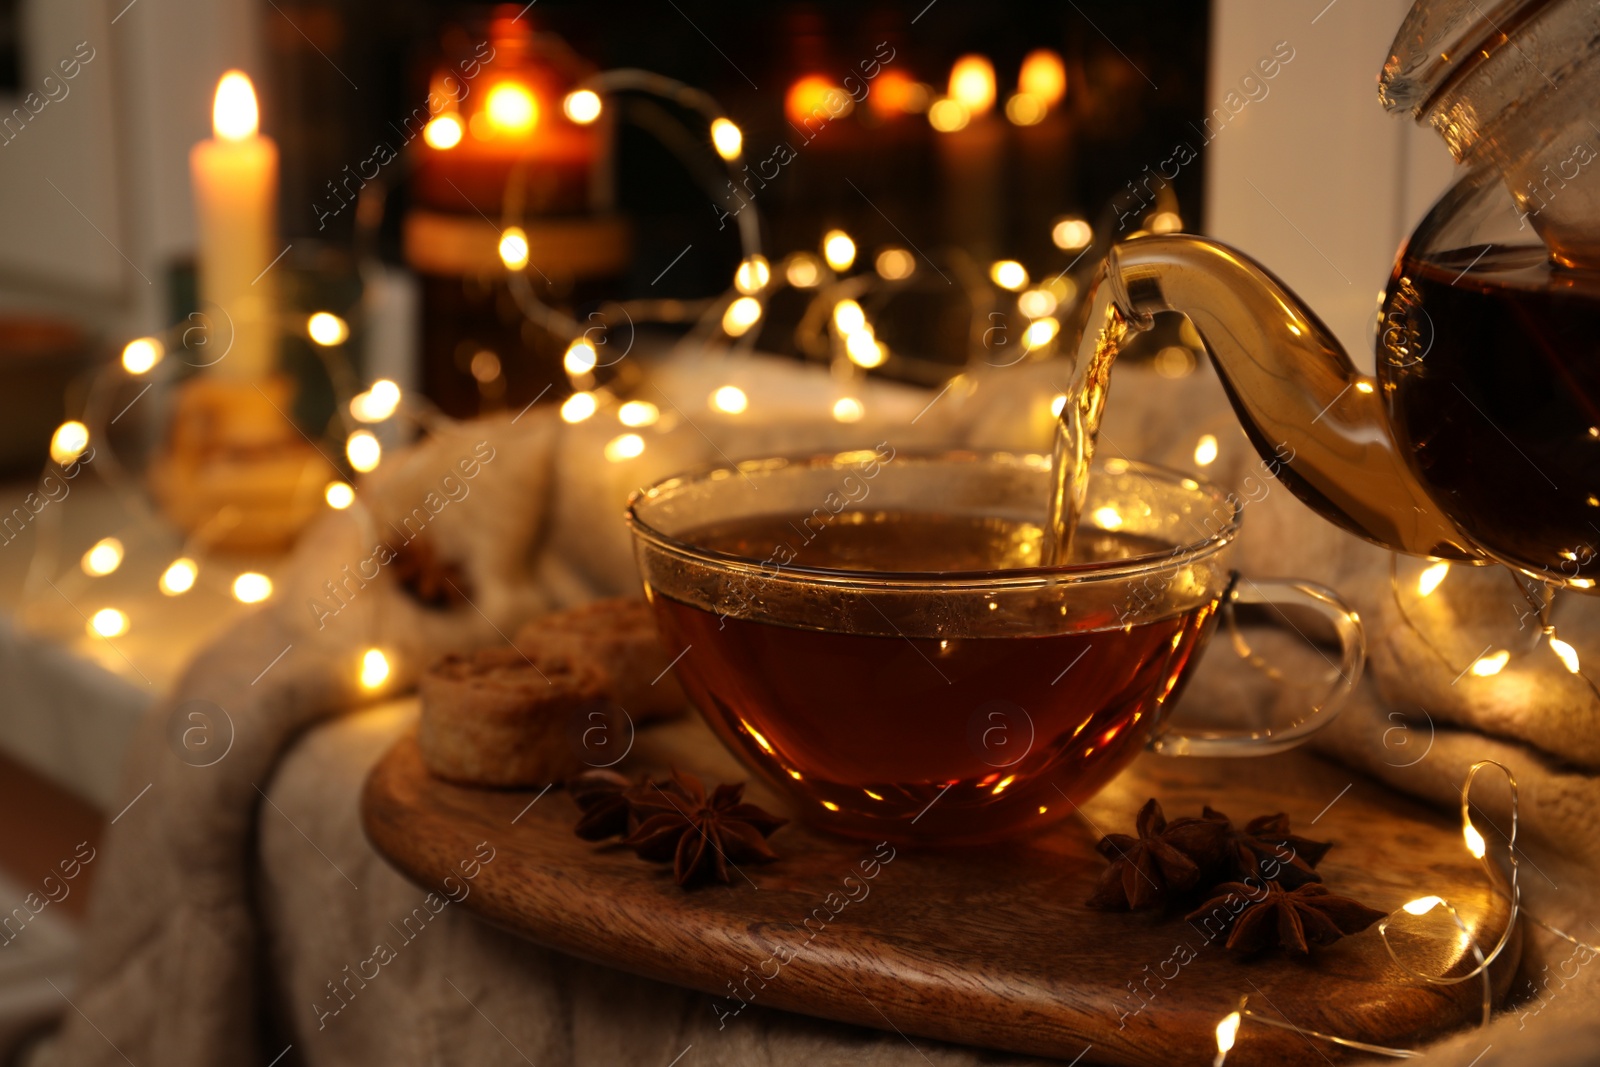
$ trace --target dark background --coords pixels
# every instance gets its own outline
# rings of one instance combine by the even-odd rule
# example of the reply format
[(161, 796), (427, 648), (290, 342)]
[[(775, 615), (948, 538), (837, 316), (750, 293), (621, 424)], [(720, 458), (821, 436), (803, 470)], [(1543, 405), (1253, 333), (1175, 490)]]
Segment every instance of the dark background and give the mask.
[[(855, 2), (738, 4), (685, 0), (634, 2), (539, 0), (522, 16), (539, 31), (557, 33), (600, 69), (635, 65), (682, 80), (715, 94), (744, 131), (747, 158), (764, 160), (779, 141), (800, 147), (781, 107), (787, 86), (804, 72), (842, 77), (886, 40), (898, 53), (891, 65), (943, 91), (952, 60), (967, 52), (982, 52), (995, 63), (1001, 108), (1022, 58), (1032, 48), (1052, 47), (1067, 60), (1070, 133), (1065, 172), (1043, 189), (1028, 177), (1011, 144), (1001, 196), (1005, 255), (1049, 258), (1048, 220), (1068, 212), (1097, 221), (1113, 196), (1193, 133), (1203, 113), (1210, 5), (1189, 0), (1034, 4), (940, 0), (901, 4)], [(412, 0), (336, 0), (290, 3), (262, 8), (270, 56), (264, 131), (279, 139), (284, 162), (282, 227), (286, 238), (349, 241), (350, 213), (318, 235), (311, 204), (327, 179), (366, 154), (388, 125), (426, 98), (428, 76), (452, 35), (482, 36), (491, 7)], [(863, 193), (917, 245), (931, 251), (950, 238), (940, 199), (935, 134), (922, 116), (908, 116), (895, 131), (871, 127), (866, 107), (824, 129), (759, 197), (770, 257), (815, 244), (826, 226), (843, 225), (864, 249), (897, 238)], [(616, 156), (619, 207), (636, 221), (635, 270), (626, 287), (636, 293), (689, 242), (695, 246), (653, 295), (704, 295), (724, 289), (739, 255), (733, 225), (719, 231), (707, 195), (649, 135), (623, 123)], [(1185, 168), (1173, 184), (1187, 229), (1202, 226), (1203, 168)], [(385, 231), (388, 254), (397, 255), (397, 219), (407, 199), (403, 182), (391, 198)]]

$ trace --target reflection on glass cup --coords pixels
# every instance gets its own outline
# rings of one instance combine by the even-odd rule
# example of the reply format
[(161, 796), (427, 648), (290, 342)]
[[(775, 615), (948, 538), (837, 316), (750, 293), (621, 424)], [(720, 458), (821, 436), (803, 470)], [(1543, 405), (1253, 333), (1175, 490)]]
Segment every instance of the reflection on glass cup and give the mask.
[[(897, 456), (886, 444), (875, 451), (748, 462), (664, 481), (634, 496), (628, 512), (641, 574), (682, 685), (718, 735), (743, 761), (789, 797), (807, 822), (841, 834), (907, 842), (978, 843), (1041, 827), (1073, 812), (1146, 748), (1170, 754), (1243, 755), (1283, 750), (1325, 726), (1363, 669), (1364, 640), (1358, 617), (1331, 592), (1302, 581), (1240, 579), (1229, 564), (1242, 506), (1220, 490), (1162, 468), (1113, 459), (1094, 470), (1072, 561), (1060, 567), (1038, 565), (1051, 474), (1048, 456), (971, 452)], [(1316, 612), (1334, 635), (1327, 690), (1298, 722), (1270, 730), (1181, 732), (1168, 720), (1218, 618), (1249, 604)]]

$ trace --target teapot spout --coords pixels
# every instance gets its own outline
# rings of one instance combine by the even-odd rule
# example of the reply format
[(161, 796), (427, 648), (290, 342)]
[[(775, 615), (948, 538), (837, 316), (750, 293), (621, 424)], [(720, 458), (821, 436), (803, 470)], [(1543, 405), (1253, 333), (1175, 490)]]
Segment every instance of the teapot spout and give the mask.
[(1148, 326), (1153, 311), (1175, 311), (1186, 315), (1199, 333), (1246, 433), (1268, 467), (1297, 497), (1328, 520), (1376, 544), (1406, 554), (1461, 560), (1481, 560), (1481, 552), (1429, 497), (1393, 438), (1377, 383), (1358, 372), (1334, 336), (1281, 281), (1254, 260), (1223, 244), (1187, 234), (1138, 238), (1113, 248), (1104, 267), (1112, 303), (1134, 327)]

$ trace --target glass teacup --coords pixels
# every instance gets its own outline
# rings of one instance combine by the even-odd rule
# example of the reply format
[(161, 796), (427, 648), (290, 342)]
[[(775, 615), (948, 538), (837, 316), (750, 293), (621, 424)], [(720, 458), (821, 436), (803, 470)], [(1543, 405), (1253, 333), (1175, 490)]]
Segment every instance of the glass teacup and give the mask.
[[(1366, 649), (1359, 619), (1331, 591), (1297, 580), (1242, 579), (1228, 566), (1243, 507), (1236, 497), (1167, 469), (1115, 459), (1095, 468), (1072, 562), (1060, 567), (1038, 566), (1051, 467), (1045, 456), (967, 452), (898, 456), (886, 444), (875, 451), (747, 462), (669, 479), (634, 495), (628, 513), (641, 574), (677, 677), (715, 732), (747, 765), (788, 796), (806, 821), (835, 833), (908, 842), (979, 843), (1047, 825), (1099, 790), (1145, 748), (1170, 754), (1241, 755), (1278, 751), (1299, 743), (1327, 724), (1361, 673)], [(1277, 728), (1177, 732), (1168, 718), (1218, 619), (1249, 603), (1312, 610), (1332, 629), (1328, 685), (1297, 722)]]

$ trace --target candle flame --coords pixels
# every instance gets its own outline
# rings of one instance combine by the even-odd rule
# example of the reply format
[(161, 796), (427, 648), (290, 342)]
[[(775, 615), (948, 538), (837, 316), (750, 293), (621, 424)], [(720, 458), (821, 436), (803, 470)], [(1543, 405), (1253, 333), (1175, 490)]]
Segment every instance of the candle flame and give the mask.
[(1066, 95), (1067, 77), (1063, 61), (1059, 54), (1049, 49), (1037, 49), (1026, 56), (1021, 67), (1018, 85), (1019, 91), (1038, 99), (1045, 108), (1054, 107)]
[(229, 70), (219, 81), (214, 100), (213, 115), (213, 127), (216, 138), (229, 141), (242, 141), (255, 137), (259, 127), (259, 112), (256, 95), (249, 77), (241, 71)]
[(981, 114), (988, 111), (994, 104), (996, 93), (994, 69), (989, 60), (981, 55), (969, 55), (959, 58), (953, 66), (949, 79), (948, 96), (961, 104), (972, 114)]
[(514, 82), (501, 82), (493, 87), (486, 98), (485, 111), (490, 127), (497, 133), (512, 136), (521, 136), (530, 133), (539, 122), (539, 108), (537, 100), (528, 89)]

